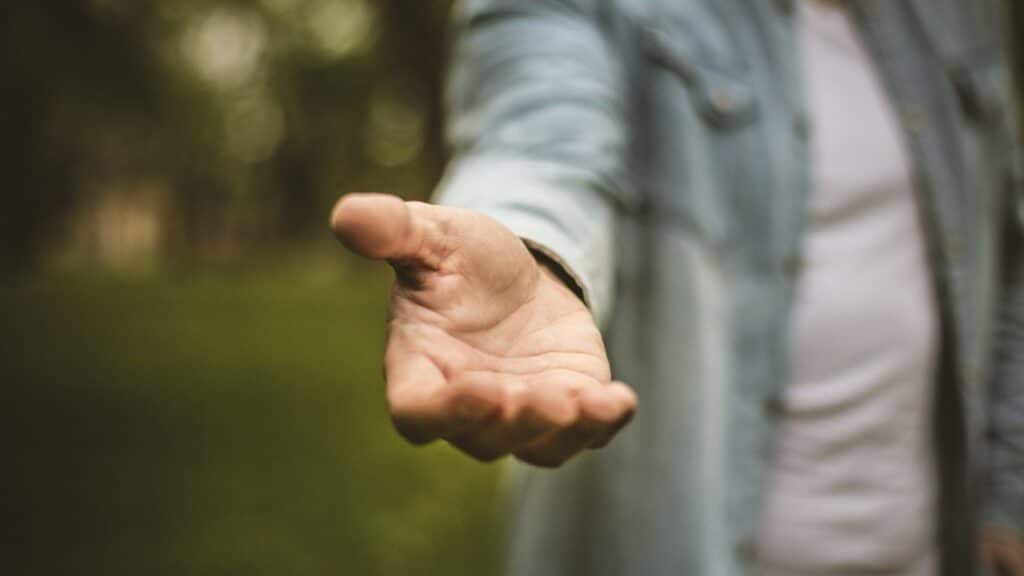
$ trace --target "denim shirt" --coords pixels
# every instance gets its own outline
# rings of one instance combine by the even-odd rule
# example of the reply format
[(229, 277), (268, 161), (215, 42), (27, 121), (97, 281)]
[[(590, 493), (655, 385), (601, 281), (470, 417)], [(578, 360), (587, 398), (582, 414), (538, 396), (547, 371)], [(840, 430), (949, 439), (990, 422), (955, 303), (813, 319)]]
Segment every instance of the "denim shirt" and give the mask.
[[(449, 93), (449, 135), (455, 154), (438, 192), (438, 201), (483, 211), (508, 226), (532, 247), (557, 261), (575, 282), (603, 329), (614, 375), (635, 387), (641, 404), (636, 418), (609, 447), (577, 458), (559, 470), (521, 469), (517, 477), (507, 568), (515, 575), (673, 574), (738, 576), (752, 573), (754, 542), (787, 374), (788, 329), (811, 179), (808, 124), (793, 0), (463, 0), (454, 13), (455, 34)], [(940, 546), (944, 575), (979, 574), (974, 557), (976, 530), (983, 522), (1024, 528), (1024, 268), (1020, 211), (1022, 180), (1007, 70), (997, 32), (1001, 22), (995, 3), (984, 0), (858, 0), (848, 4), (902, 123), (913, 164), (934, 281), (941, 306), (942, 346), (934, 423), (940, 459)]]

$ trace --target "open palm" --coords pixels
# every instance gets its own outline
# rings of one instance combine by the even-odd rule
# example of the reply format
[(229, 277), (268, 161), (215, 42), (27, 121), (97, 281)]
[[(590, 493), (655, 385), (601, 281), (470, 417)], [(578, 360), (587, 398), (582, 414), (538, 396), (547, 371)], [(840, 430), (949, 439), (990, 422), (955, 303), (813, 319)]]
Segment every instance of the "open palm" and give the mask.
[(342, 243), (363, 256), (389, 261), (396, 268), (384, 364), (389, 408), (397, 430), (415, 444), (443, 438), (475, 458), (488, 461), (510, 453), (535, 465), (557, 466), (581, 450), (605, 445), (633, 414), (637, 400), (628, 386), (612, 382), (603, 342), (588, 309), (550, 270), (538, 264), (521, 240), (498, 222), (474, 211), (407, 202), (385, 195), (347, 195), (336, 205), (331, 224)]

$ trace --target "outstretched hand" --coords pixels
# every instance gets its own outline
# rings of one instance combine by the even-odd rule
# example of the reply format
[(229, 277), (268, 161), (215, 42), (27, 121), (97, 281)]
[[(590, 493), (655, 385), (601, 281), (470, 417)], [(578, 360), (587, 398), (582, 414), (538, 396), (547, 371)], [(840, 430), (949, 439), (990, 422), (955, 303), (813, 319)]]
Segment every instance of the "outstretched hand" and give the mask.
[(582, 450), (604, 446), (628, 422), (636, 409), (636, 398), (630, 388), (611, 379), (603, 341), (588, 309), (550, 270), (539, 264), (516, 235), (493, 219), (474, 211), (403, 201), (393, 196), (370, 194), (343, 196), (333, 211), (331, 225), (339, 240), (352, 251), (370, 258), (388, 261), (398, 273), (392, 292), (384, 366), (389, 410), (396, 428), (409, 441), (420, 444), (442, 438), (478, 460), (488, 461), (510, 454), (537, 466), (557, 466)]

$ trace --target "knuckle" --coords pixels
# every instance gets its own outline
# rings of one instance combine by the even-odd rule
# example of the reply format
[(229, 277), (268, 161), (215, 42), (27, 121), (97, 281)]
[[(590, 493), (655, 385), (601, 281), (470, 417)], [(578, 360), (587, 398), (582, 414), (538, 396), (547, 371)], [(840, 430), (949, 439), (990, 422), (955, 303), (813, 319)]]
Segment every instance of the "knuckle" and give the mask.
[(399, 395), (389, 394), (387, 400), (387, 408), (393, 422), (397, 426), (404, 427), (418, 420), (419, 412), (414, 405)]
[(485, 463), (491, 463), (496, 461), (507, 455), (507, 453), (501, 452), (488, 452), (484, 451), (479, 453), (468, 453), (471, 457), (480, 462)]
[(581, 441), (586, 442), (592, 441), (593, 438), (604, 435), (609, 435), (614, 433), (615, 427), (614, 422), (610, 422), (603, 420), (590, 418), (581, 421), (572, 431)]
[(427, 444), (435, 439), (429, 435), (419, 426), (410, 420), (402, 420), (397, 418), (392, 415), (392, 424), (398, 434), (409, 443), (419, 446)]
[(423, 414), (416, 406), (400, 398), (388, 398), (388, 412), (393, 426), (400, 435), (409, 442), (416, 445), (426, 444), (436, 439), (425, 430)]
[(629, 424), (633, 419), (635, 415), (635, 410), (628, 410), (613, 422), (612, 428), (617, 431)]
[(450, 416), (460, 422), (470, 425), (481, 425), (492, 421), (500, 417), (502, 413), (502, 403), (487, 400), (467, 390), (461, 390), (453, 395), (448, 407)]
[(581, 422), (581, 414), (576, 402), (566, 402), (564, 406), (557, 410), (551, 415), (552, 423), (556, 429), (565, 430), (576, 427)]
[(467, 440), (453, 440), (449, 442), (459, 450), (476, 460), (485, 463), (493, 462), (507, 455), (507, 452), (497, 447), (480, 445)]
[(586, 405), (580, 418), (581, 421), (587, 429), (602, 430), (613, 426), (618, 422), (622, 415), (620, 411), (612, 409), (604, 405), (591, 403)]
[(532, 451), (528, 452), (521, 452), (516, 454), (516, 458), (524, 462), (538, 467), (550, 469), (555, 469), (559, 468), (563, 465), (571, 458), (572, 454), (561, 454), (542, 451)]

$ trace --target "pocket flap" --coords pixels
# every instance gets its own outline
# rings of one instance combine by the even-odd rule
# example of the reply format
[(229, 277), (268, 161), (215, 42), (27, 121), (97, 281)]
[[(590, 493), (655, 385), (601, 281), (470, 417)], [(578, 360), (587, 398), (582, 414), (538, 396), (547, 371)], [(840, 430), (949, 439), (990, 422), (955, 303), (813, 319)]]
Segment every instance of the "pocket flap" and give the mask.
[(736, 127), (754, 118), (756, 109), (756, 98), (751, 85), (737, 75), (716, 68), (705, 63), (691, 46), (670, 32), (654, 25), (644, 26), (644, 51), (651, 60), (672, 72), (690, 89), (699, 112), (711, 123), (720, 127)]
[(949, 76), (955, 88), (965, 115), (973, 120), (986, 125), (997, 126), (1005, 120), (1002, 102), (1003, 97), (1002, 93), (1003, 89), (1000, 69), (998, 65), (983, 61), (982, 63), (958, 64), (949, 67)]

